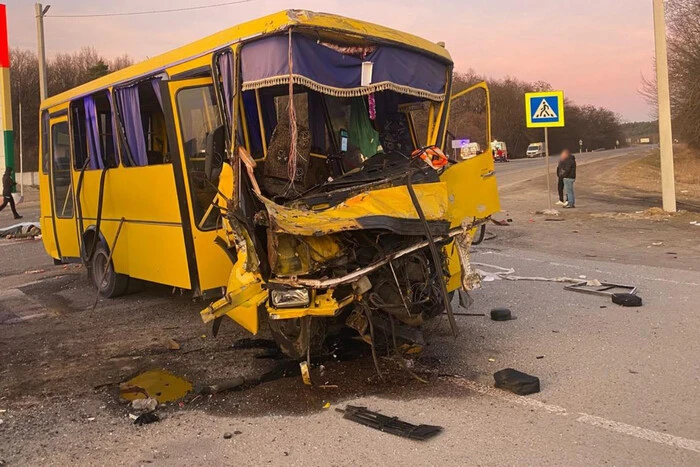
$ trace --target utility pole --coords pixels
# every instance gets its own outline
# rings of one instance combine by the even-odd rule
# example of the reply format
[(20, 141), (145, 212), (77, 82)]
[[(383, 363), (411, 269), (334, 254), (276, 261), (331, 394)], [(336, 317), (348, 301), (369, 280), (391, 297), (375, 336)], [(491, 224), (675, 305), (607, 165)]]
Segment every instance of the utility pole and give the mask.
[(662, 188), (662, 203), (664, 211), (671, 212), (676, 212), (676, 201), (674, 171), (673, 148), (671, 114), (667, 51), (665, 11), (664, 0), (653, 0), (657, 81), (660, 146), (660, 160)]
[(39, 72), (40, 94), (40, 98), (42, 102), (48, 97), (48, 91), (46, 75), (46, 65), (43, 18), (50, 8), (50, 4), (44, 7), (40, 3), (36, 3), (35, 8), (37, 28), (37, 42), (38, 52)]

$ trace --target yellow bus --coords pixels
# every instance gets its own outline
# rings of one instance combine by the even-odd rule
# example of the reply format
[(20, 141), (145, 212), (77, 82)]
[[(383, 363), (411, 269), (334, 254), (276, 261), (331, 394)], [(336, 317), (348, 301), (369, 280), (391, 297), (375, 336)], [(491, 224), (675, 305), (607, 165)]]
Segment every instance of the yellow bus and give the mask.
[[(451, 308), (449, 301), (456, 291), (463, 294), (476, 283), (467, 260), (472, 232), (500, 209), (491, 150), (488, 90), (483, 82), (455, 93), (452, 84), (453, 63), (445, 46), (381, 26), (329, 14), (291, 9), (241, 24), (42, 101), (40, 170), (41, 224), (45, 249), (56, 262), (85, 262), (91, 280), (105, 298), (125, 293), (130, 278), (164, 284), (216, 300), (200, 313), (204, 322), (213, 322), (216, 331), (225, 315), (255, 334), (266, 321), (284, 352), (302, 357), (335, 326), (350, 326), (370, 342), (376, 330), (409, 338), (419, 332), (423, 323)], [(484, 152), (457, 159), (448, 158), (450, 145), (463, 141), (479, 142)], [(460, 119), (449, 120), (451, 108), (460, 110)]]

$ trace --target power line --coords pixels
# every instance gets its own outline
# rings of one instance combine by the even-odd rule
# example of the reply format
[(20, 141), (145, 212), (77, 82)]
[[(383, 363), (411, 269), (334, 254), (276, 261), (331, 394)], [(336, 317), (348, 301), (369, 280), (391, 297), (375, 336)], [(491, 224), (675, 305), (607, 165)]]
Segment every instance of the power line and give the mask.
[(249, 3), (257, 0), (235, 0), (237, 1), (232, 1), (208, 5), (189, 7), (147, 11), (116, 13), (92, 14), (82, 14), (60, 15), (45, 15), (45, 17), (58, 18), (87, 18), (102, 17), (125, 16), (145, 15), (154, 14), (179, 12), (213, 8), (238, 4)]

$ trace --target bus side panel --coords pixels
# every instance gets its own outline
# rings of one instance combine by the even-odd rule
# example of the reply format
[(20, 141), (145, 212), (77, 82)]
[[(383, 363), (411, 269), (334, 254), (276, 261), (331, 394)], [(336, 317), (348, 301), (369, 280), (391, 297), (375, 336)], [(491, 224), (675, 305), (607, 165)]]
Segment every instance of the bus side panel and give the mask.
[[(106, 176), (100, 230), (108, 245), (112, 245), (121, 218), (126, 218), (113, 255), (116, 271), (136, 278), (183, 288), (191, 289), (184, 237), (175, 186), (173, 168), (171, 163), (140, 167), (120, 167), (108, 170)], [(84, 229), (96, 225), (98, 206), (101, 170), (89, 170), (84, 173), (80, 197)], [(75, 180), (80, 175), (76, 171)]]
[[(116, 271), (128, 275), (133, 278), (140, 279), (190, 290), (190, 281), (182, 231), (180, 227), (171, 225), (125, 222), (120, 233), (112, 257)], [(102, 223), (101, 230), (107, 242), (111, 248), (120, 222), (111, 220)]]

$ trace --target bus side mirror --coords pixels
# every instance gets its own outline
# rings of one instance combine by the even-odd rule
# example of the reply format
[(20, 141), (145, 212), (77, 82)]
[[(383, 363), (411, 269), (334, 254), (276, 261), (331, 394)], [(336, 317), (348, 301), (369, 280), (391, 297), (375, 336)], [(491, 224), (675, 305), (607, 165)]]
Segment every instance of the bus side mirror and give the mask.
[(225, 159), (225, 137), (224, 126), (220, 125), (206, 136), (206, 143), (205, 147), (206, 151), (205, 162), (205, 176), (209, 181), (213, 181), (217, 179), (221, 173), (221, 169)]

